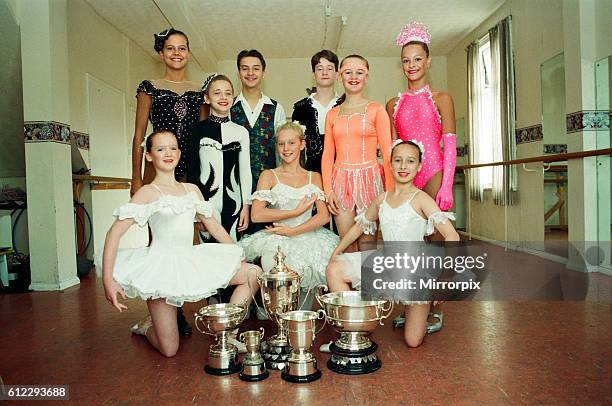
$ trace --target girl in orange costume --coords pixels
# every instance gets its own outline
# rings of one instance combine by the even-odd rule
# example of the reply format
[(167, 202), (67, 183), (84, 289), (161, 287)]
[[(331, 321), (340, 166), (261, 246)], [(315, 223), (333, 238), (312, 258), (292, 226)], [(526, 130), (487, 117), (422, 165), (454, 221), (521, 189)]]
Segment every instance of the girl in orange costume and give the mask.
[[(393, 187), (393, 178), (390, 171), (390, 156), (391, 132), (389, 119), (384, 107), (377, 103), (364, 98), (363, 93), (368, 77), (369, 65), (366, 59), (358, 55), (350, 55), (343, 59), (340, 65), (340, 76), (345, 92), (345, 99), (341, 105), (332, 109), (327, 115), (324, 148), (322, 159), (322, 174), (324, 190), (329, 210), (335, 217), (335, 221), (340, 237), (344, 236), (354, 223), (355, 216), (368, 208), (372, 202), (380, 193)], [(380, 164), (377, 158), (377, 145), (381, 147), (384, 165)], [(362, 236), (359, 241), (361, 245), (367, 240), (374, 240), (375, 236)], [(354, 245), (351, 250), (358, 249)]]

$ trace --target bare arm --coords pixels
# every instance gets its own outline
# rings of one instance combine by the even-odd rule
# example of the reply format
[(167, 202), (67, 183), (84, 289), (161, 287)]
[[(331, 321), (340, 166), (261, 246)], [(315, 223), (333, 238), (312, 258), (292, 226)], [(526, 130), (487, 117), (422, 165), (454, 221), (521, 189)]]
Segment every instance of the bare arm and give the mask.
[[(255, 223), (263, 223), (279, 221), (295, 217), (301, 214), (314, 204), (315, 198), (304, 198), (300, 203), (296, 209), (290, 210), (284, 210), (268, 208), (268, 202), (256, 199), (253, 199), (251, 210), (251, 220)], [(261, 173), (258, 181), (257, 190), (270, 190), (274, 183), (274, 176), (270, 170), (266, 170)]]
[(391, 126), (391, 138), (394, 142), (398, 137), (397, 132), (394, 125), (394, 121), (393, 117), (396, 103), (398, 102), (399, 97), (394, 97), (387, 102), (386, 107), (387, 114), (388, 114)]
[(149, 114), (152, 103), (152, 97), (143, 91), (142, 91), (137, 94), (137, 104), (134, 135), (132, 146), (132, 174), (131, 195), (134, 195), (142, 186), (142, 166), (144, 149), (141, 145), (145, 138), (149, 118)]
[[(340, 254), (363, 234), (363, 230), (361, 226), (356, 222), (349, 230), (341, 240), (339, 244), (334, 251), (331, 256), (330, 261), (334, 259), (336, 255)], [(383, 193), (374, 200), (371, 205), (364, 214), (365, 219), (371, 222), (378, 221), (378, 214), (380, 205), (385, 197), (385, 193)]]

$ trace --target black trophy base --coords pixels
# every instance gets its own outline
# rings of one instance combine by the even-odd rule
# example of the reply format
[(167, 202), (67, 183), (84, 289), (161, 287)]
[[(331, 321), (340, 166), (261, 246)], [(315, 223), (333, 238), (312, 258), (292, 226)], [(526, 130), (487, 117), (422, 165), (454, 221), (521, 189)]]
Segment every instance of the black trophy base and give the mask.
[(266, 368), (269, 369), (283, 371), (287, 363), (288, 358), (292, 348), (288, 345), (282, 346), (277, 346), (269, 345), (267, 341), (263, 341), (261, 348), (261, 354), (264, 359)]
[(368, 374), (376, 371), (382, 367), (382, 363), (374, 354), (373, 358), (372, 356), (365, 357), (358, 362), (353, 362), (354, 358), (347, 361), (346, 363), (334, 362), (334, 357), (330, 358), (327, 363), (327, 367), (332, 371), (337, 373), (349, 375), (357, 375)]
[(284, 370), (281, 374), (281, 378), (286, 381), (288, 382), (295, 383), (307, 383), (312, 382), (317, 380), (322, 377), (322, 373), (319, 369), (317, 371), (309, 375), (303, 376), (288, 375)]
[(220, 376), (229, 375), (239, 372), (242, 370), (242, 364), (240, 363), (234, 363), (227, 368), (218, 369), (220, 368), (214, 368), (207, 365), (204, 367), (204, 371), (209, 374), (214, 375)]
[(239, 378), (244, 381), (249, 382), (255, 382), (264, 380), (269, 377), (269, 373), (267, 370), (262, 373), (258, 375), (247, 375), (242, 373), (242, 371), (239, 375)]
[(327, 361), (327, 366), (331, 371), (342, 374), (353, 375), (357, 375), (368, 374), (376, 371), (381, 368), (382, 363), (375, 353), (377, 351), (378, 345), (373, 341), (371, 341), (372, 345), (364, 349), (358, 350), (347, 350), (340, 347), (334, 341), (330, 346), (330, 350), (333, 356)]

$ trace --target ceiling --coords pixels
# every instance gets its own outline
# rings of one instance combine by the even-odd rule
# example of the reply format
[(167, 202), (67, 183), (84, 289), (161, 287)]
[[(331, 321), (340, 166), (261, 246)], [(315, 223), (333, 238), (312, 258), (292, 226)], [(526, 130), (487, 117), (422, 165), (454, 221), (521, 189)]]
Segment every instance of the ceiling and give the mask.
[[(398, 55), (395, 38), (400, 28), (409, 21), (417, 20), (428, 25), (432, 36), (431, 52), (435, 55), (445, 55), (466, 35), (503, 4), (503, 0), (220, 0), (86, 0), (97, 13), (144, 49), (154, 54), (152, 34), (171, 26), (184, 31), (189, 35), (192, 53), (204, 71), (215, 69), (218, 60), (234, 59), (240, 49), (255, 48), (261, 51), (266, 58), (306, 58), (322, 48), (334, 49), (341, 55), (348, 53), (358, 53), (372, 57), (386, 57)], [(329, 6), (329, 17), (325, 15), (325, 7)], [(342, 25), (342, 16), (346, 17), (346, 24)]]

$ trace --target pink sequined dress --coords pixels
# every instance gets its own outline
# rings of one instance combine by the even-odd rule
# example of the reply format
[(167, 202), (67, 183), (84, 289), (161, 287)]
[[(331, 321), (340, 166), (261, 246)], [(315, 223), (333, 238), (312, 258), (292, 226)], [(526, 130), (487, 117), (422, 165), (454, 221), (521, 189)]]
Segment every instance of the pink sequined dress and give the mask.
[[(425, 187), (431, 178), (438, 172), (443, 170), (443, 178), (441, 187), (436, 200), (442, 210), (448, 210), (452, 205), (452, 186), (456, 162), (456, 137), (453, 133), (442, 134), (442, 126), (441, 117), (434, 102), (432, 93), (428, 84), (415, 91), (407, 91), (400, 94), (393, 115), (393, 123), (400, 139), (407, 141), (416, 141), (423, 146), (422, 157), (422, 169), (417, 174), (414, 180), (414, 185), (421, 189)], [(441, 194), (450, 199), (450, 204), (445, 207), (439, 203)], [(440, 142), (442, 138), (445, 150), (441, 151)]]

